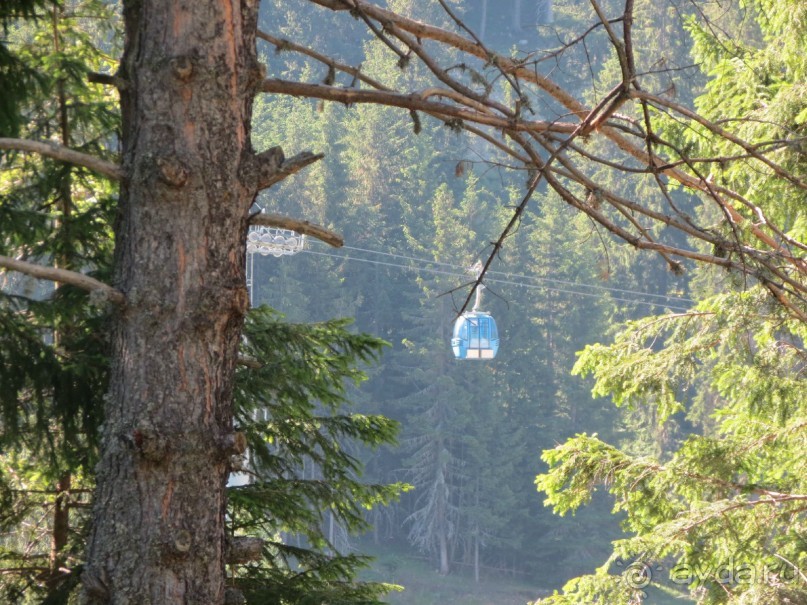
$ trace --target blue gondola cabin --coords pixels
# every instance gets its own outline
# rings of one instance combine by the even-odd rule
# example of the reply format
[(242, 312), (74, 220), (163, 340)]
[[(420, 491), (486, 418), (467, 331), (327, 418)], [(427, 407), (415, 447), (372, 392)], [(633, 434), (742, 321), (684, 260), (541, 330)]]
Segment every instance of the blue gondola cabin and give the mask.
[(484, 312), (473, 311), (464, 313), (456, 320), (451, 343), (455, 358), (464, 360), (471, 359), (492, 359), (496, 356), (499, 345), (499, 337), (495, 321), (491, 315)]

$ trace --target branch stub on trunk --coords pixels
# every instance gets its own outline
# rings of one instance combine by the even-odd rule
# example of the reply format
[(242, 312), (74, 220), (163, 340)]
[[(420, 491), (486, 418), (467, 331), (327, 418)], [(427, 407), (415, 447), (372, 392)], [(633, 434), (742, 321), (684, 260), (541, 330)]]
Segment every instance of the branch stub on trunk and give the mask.
[(156, 163), (159, 170), (159, 177), (161, 181), (173, 187), (179, 188), (185, 185), (189, 176), (189, 170), (187, 166), (177, 158), (165, 157), (157, 158)]
[(244, 564), (262, 559), (264, 540), (253, 537), (239, 537), (232, 538), (228, 544), (225, 559), (228, 564)]
[(191, 78), (193, 74), (194, 68), (192, 60), (188, 55), (175, 57), (170, 60), (171, 71), (176, 78), (182, 82), (188, 82)]

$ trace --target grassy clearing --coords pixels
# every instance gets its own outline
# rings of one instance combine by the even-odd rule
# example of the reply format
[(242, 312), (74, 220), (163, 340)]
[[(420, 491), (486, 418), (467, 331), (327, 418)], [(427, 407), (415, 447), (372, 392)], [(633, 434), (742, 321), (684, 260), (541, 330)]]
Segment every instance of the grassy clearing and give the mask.
[(361, 550), (376, 557), (372, 567), (363, 574), (365, 579), (399, 584), (405, 588), (402, 592), (390, 594), (387, 601), (392, 605), (521, 605), (552, 592), (522, 580), (512, 578), (493, 576), (488, 574), (481, 577), (479, 583), (475, 582), (472, 573), (457, 571), (448, 576), (441, 576), (427, 561), (402, 555), (389, 551), (384, 552), (363, 546)]
[[(564, 582), (559, 580), (559, 586), (540, 586), (523, 578), (515, 578), (489, 572), (482, 576), (479, 583), (475, 582), (471, 571), (455, 571), (448, 576), (441, 576), (427, 560), (413, 557), (400, 551), (379, 548), (369, 543), (363, 543), (359, 550), (376, 558), (371, 567), (362, 574), (363, 579), (397, 584), (404, 587), (404, 591), (388, 595), (387, 600), (391, 605), (524, 605), (538, 598), (550, 595), (553, 589), (559, 589)], [(649, 587), (643, 603), (650, 605), (683, 605), (694, 602), (686, 598), (677, 598)]]

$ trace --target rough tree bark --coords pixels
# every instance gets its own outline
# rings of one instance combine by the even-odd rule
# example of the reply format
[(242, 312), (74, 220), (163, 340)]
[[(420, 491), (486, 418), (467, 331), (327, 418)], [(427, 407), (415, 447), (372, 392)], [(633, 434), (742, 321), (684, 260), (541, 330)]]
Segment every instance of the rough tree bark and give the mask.
[(253, 154), (250, 142), (251, 104), (261, 78), (255, 47), (258, 0), (124, 1), (126, 41), (120, 72), (121, 86), (123, 167), (116, 255), (116, 285), (127, 300), (115, 319), (111, 385), (108, 398), (87, 567), (83, 575), (83, 602), (91, 604), (221, 604), (225, 595), (225, 485), (232, 439), (231, 389), (241, 325), (248, 301), (244, 276), (244, 244), (249, 208), (259, 187), (283, 160), (280, 153)]

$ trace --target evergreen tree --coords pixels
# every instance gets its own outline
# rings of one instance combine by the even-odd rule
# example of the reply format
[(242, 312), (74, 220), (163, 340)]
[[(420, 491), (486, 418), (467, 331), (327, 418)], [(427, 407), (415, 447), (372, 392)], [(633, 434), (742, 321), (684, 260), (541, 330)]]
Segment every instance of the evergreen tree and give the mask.
[[(409, 332), (405, 337), (405, 364), (417, 368), (406, 373), (405, 393), (395, 404), (398, 409), (406, 410), (407, 428), (401, 444), (410, 457), (403, 461), (414, 490), (407, 512), (408, 538), (421, 551), (432, 556), (440, 574), (448, 574), (460, 539), (462, 488), (467, 482), (467, 470), (463, 452), (467, 435), (473, 431), (474, 408), (478, 403), (479, 393), (474, 393), (473, 377), (469, 382), (467, 376), (452, 370), (451, 354), (446, 344), (450, 338), (451, 326), (448, 301), (444, 299), (437, 304), (437, 296), (448, 289), (446, 278), (424, 276), (418, 281), (423, 294), (420, 304), (421, 309), (404, 316)], [(431, 225), (419, 230), (410, 221), (408, 227), (411, 245), (422, 254), (429, 254), (438, 262), (464, 257), (469, 267), (468, 243), (476, 238), (464, 219), (470, 208), (458, 208), (447, 186), (443, 185), (436, 190), (431, 205)], [(429, 325), (442, 326), (439, 331), (429, 330)], [(412, 237), (418, 230), (421, 236)]]
[(7, 0), (0, 9), (0, 26), (2, 26), (4, 36), (0, 39), (0, 76), (4, 86), (4, 93), (0, 101), (0, 137), (15, 137), (19, 135), (20, 129), (25, 120), (22, 111), (28, 97), (36, 93), (39, 87), (43, 83), (39, 76), (39, 72), (24, 61), (9, 47), (7, 38), (9, 29), (19, 18), (37, 18), (38, 10), (56, 3), (51, 0)]
[[(331, 515), (352, 533), (369, 529), (363, 511), (391, 502), (404, 486), (364, 484), (360, 478), (362, 464), (350, 450), (351, 441), (373, 447), (393, 443), (398, 425), (382, 416), (358, 414), (347, 409), (346, 382), (360, 383), (366, 376), (355, 364), (376, 360), (384, 342), (362, 334), (350, 334), (345, 321), (332, 321), (321, 324), (288, 324), (265, 306), (252, 310), (247, 323), (242, 351), (256, 366), (241, 368), (237, 377), (237, 418), (251, 452), (254, 480), (248, 485), (232, 489), (230, 497), (230, 530), (234, 536), (264, 537), (263, 556), (257, 563), (233, 567), (232, 583), (240, 588), (249, 603), (281, 602), (286, 603), (328, 602), (351, 603), (376, 603), (392, 586), (357, 582), (355, 575), (367, 562), (367, 558), (338, 549), (326, 524)], [(305, 469), (314, 464), (316, 475)], [(296, 546), (291, 538), (303, 539)]]
[[(7, 505), (0, 510), (0, 523), (3, 527), (3, 572), (0, 579), (5, 600), (16, 602), (44, 595), (56, 603), (76, 586), (86, 537), (86, 510), (101, 418), (102, 399), (108, 377), (106, 340), (98, 336), (105, 326), (105, 313), (73, 286), (39, 287), (24, 279), (8, 279), (0, 293), (0, 309), (2, 362), (0, 366), (0, 436), (4, 452), (0, 468), (0, 490)], [(53, 140), (81, 151), (100, 152), (108, 140), (116, 136), (118, 122), (113, 100), (101, 87), (87, 83), (88, 73), (108, 71), (113, 31), (107, 23), (113, 12), (103, 3), (87, 0), (35, 10), (38, 20), (9, 28), (8, 47), (25, 68), (36, 72), (37, 89), (25, 99), (16, 99), (22, 125), (20, 134), (33, 139)], [(114, 197), (110, 185), (89, 172), (61, 162), (8, 153), (0, 180), (1, 255), (34, 260), (49, 260), (58, 267), (81, 270), (102, 278), (109, 275), (111, 250), (110, 229)], [(93, 19), (80, 19), (80, 14), (93, 14)]]
[[(805, 421), (804, 322), (793, 318), (765, 297), (763, 287), (722, 279), (711, 273), (698, 279), (703, 299), (692, 311), (658, 316), (626, 324), (612, 345), (586, 347), (576, 370), (596, 376), (594, 394), (611, 394), (618, 405), (649, 407), (660, 429), (668, 426), (674, 414), (685, 414), (699, 433), (679, 436), (651, 456), (610, 445), (595, 436), (582, 434), (543, 454), (551, 469), (537, 480), (549, 503), (560, 513), (573, 511), (588, 501), (597, 485), (604, 483), (616, 499), (616, 509), (626, 513), (625, 528), (631, 535), (614, 543), (614, 555), (596, 574), (575, 579), (546, 603), (635, 602), (651, 583), (674, 593), (688, 593), (700, 603), (797, 603), (807, 598), (805, 583), (803, 428)], [(723, 39), (693, 23), (694, 51), (710, 77), (705, 93), (696, 99), (703, 116), (736, 116), (730, 128), (763, 145), (788, 139), (804, 129), (803, 105), (793, 102), (803, 91), (804, 57), (790, 41), (805, 38), (805, 23), (793, 5), (755, 4), (762, 42), (750, 39), (747, 45)], [(804, 242), (802, 199), (768, 172), (749, 172), (733, 146), (693, 125), (669, 124), (668, 133), (698, 148), (696, 153), (724, 158), (715, 176), (737, 188), (764, 213), (786, 225), (796, 242)], [(778, 160), (796, 174), (803, 174), (803, 154), (781, 142)], [(617, 562), (629, 562), (633, 574), (609, 575)]]

